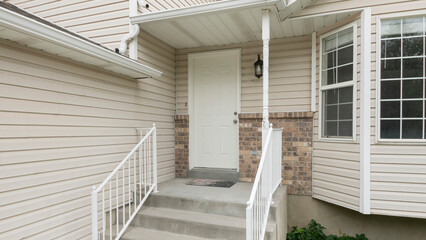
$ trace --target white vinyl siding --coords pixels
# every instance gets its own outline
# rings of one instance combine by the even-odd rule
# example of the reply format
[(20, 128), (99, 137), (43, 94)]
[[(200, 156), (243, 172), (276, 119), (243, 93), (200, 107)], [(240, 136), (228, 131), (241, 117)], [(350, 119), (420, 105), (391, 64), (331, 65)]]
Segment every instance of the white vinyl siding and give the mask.
[(158, 129), (158, 166), (159, 182), (174, 178), (174, 118), (175, 113), (174, 50), (161, 42), (146, 36), (147, 41), (155, 43), (147, 49), (141, 47), (142, 53), (171, 60), (165, 61), (157, 61), (152, 58), (148, 64), (165, 73), (160, 80), (149, 79), (135, 80), (90, 68), (37, 51), (31, 50), (4, 42), (0, 42), (0, 210), (0, 239), (52, 239), (56, 238), (69, 239), (88, 239), (91, 233), (90, 220), (91, 213), (90, 198), (91, 187), (100, 183), (117, 165), (139, 140), (135, 128), (142, 127), (150, 127), (156, 122)]
[[(298, 37), (296, 38), (291, 38), (271, 40), (270, 45), (270, 71), (269, 106), (270, 112), (293, 112), (310, 111), (311, 103), (311, 79), (310, 75), (311, 61), (311, 46), (310, 37)], [(262, 79), (257, 79), (254, 74), (254, 68), (253, 64), (257, 58), (257, 53), (261, 52), (262, 48), (262, 42), (249, 42), (251, 43), (238, 44), (216, 47), (209, 47), (177, 50), (177, 114), (188, 114), (187, 104), (188, 98), (188, 65), (187, 57), (188, 53), (213, 50), (238, 48), (242, 48), (242, 69), (241, 92), (241, 112), (262, 112)]]
[[(371, 7), (372, 13), (372, 52), (371, 67), (372, 73), (371, 90), (371, 143), (371, 214), (426, 218), (426, 181), (425, 177), (426, 161), (425, 144), (389, 142), (378, 141), (376, 125), (376, 100), (377, 94), (376, 87), (377, 51), (376, 36), (377, 26), (377, 17), (392, 14), (411, 15), (409, 14), (421, 15), (426, 13), (426, 0), (417, 1), (405, 0), (380, 0), (376, 1), (364, 0), (317, 0), (298, 14), (298, 16), (305, 16), (343, 10), (355, 9), (365, 7)], [(314, 135), (313, 165), (320, 163), (319, 154), (327, 161), (331, 153), (341, 159), (350, 159), (359, 161), (359, 144), (349, 148), (345, 145), (345, 150), (341, 152), (342, 146), (338, 143), (324, 143), (318, 144)], [(332, 172), (326, 179), (334, 179), (343, 183), (349, 187), (351, 183), (353, 187), (353, 192), (359, 191), (359, 184), (348, 177), (335, 176), (336, 172)], [(319, 196), (314, 185), (314, 197), (344, 206), (352, 207), (347, 203), (340, 200), (336, 201), (334, 196)], [(358, 169), (359, 164), (345, 160), (338, 163), (351, 169)], [(315, 179), (319, 176), (314, 166), (313, 178), (314, 184), (320, 184)], [(319, 151), (325, 144), (329, 146), (328, 151)], [(315, 135), (318, 130), (314, 130)], [(322, 173), (321, 177), (326, 176)], [(337, 175), (346, 175), (341, 173)]]
[(359, 64), (361, 44), (360, 37), (360, 15), (345, 20), (338, 24), (324, 29), (320, 32), (317, 32), (317, 46), (316, 61), (317, 65), (316, 88), (316, 95), (317, 109), (320, 109), (320, 97), (319, 93), (320, 83), (320, 42), (321, 36), (334, 31), (348, 24), (356, 23), (357, 28), (354, 29), (357, 39), (354, 39), (356, 50), (356, 54), (355, 59), (359, 59), (354, 65), (354, 70), (356, 70), (356, 76), (354, 87), (356, 111), (353, 112), (358, 114), (354, 117), (355, 125), (354, 134), (354, 140), (342, 139), (320, 139), (319, 118), (319, 112), (314, 113), (313, 148), (313, 197), (319, 199), (354, 210), (359, 211), (360, 195), (360, 166), (359, 123), (360, 64)]

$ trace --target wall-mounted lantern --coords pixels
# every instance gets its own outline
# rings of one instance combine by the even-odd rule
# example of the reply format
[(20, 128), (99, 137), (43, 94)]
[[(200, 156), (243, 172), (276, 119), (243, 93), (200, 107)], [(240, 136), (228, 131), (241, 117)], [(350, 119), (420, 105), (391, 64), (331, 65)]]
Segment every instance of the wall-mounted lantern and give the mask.
[(255, 71), (255, 75), (259, 80), (262, 77), (263, 73), (263, 62), (260, 58), (260, 54), (258, 54), (258, 58), (254, 64)]

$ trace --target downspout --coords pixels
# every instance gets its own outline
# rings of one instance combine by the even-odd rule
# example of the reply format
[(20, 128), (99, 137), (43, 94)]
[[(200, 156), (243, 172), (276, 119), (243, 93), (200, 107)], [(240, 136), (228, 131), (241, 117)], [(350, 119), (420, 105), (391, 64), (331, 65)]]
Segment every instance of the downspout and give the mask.
[[(131, 52), (129, 48), (129, 57), (133, 59), (137, 60), (138, 56), (137, 57), (137, 38), (139, 34), (140, 30), (140, 28), (138, 24), (132, 24), (134, 25), (130, 25), (130, 32), (122, 38), (120, 45), (120, 47), (115, 49), (116, 52), (121, 54), (125, 54), (128, 46), (131, 41), (133, 46), (133, 48)], [(129, 15), (130, 17), (135, 16), (137, 15), (138, 5), (138, 4), (143, 7), (147, 9), (149, 8), (149, 4), (147, 3), (143, 0), (130, 0), (129, 5)]]

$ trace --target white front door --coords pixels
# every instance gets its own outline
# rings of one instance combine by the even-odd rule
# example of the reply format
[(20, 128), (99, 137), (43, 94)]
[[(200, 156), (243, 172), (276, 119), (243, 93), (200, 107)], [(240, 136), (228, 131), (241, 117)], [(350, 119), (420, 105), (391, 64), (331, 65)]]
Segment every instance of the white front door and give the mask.
[(238, 169), (238, 118), (237, 114), (239, 105), (240, 57), (240, 49), (235, 50), (231, 50), (191, 54), (189, 60), (190, 102), (190, 132), (192, 139), (190, 146), (190, 159), (192, 167), (219, 168)]

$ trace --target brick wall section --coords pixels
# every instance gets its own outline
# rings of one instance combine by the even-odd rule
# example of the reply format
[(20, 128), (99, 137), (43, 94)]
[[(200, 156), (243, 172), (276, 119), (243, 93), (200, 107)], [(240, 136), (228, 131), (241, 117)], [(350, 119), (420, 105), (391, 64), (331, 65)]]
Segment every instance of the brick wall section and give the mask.
[[(295, 195), (312, 195), (312, 154), (313, 112), (294, 112), (292, 113), (270, 113), (270, 120), (274, 128), (283, 128), (283, 146), (282, 173), (283, 179), (282, 183), (288, 185), (288, 193)], [(253, 181), (261, 155), (261, 140), (262, 114), (258, 113), (239, 114), (239, 124), (240, 154), (239, 158), (240, 176), (240, 181)]]
[(186, 178), (188, 174), (189, 164), (189, 115), (176, 115), (175, 118), (175, 174), (177, 178)]

